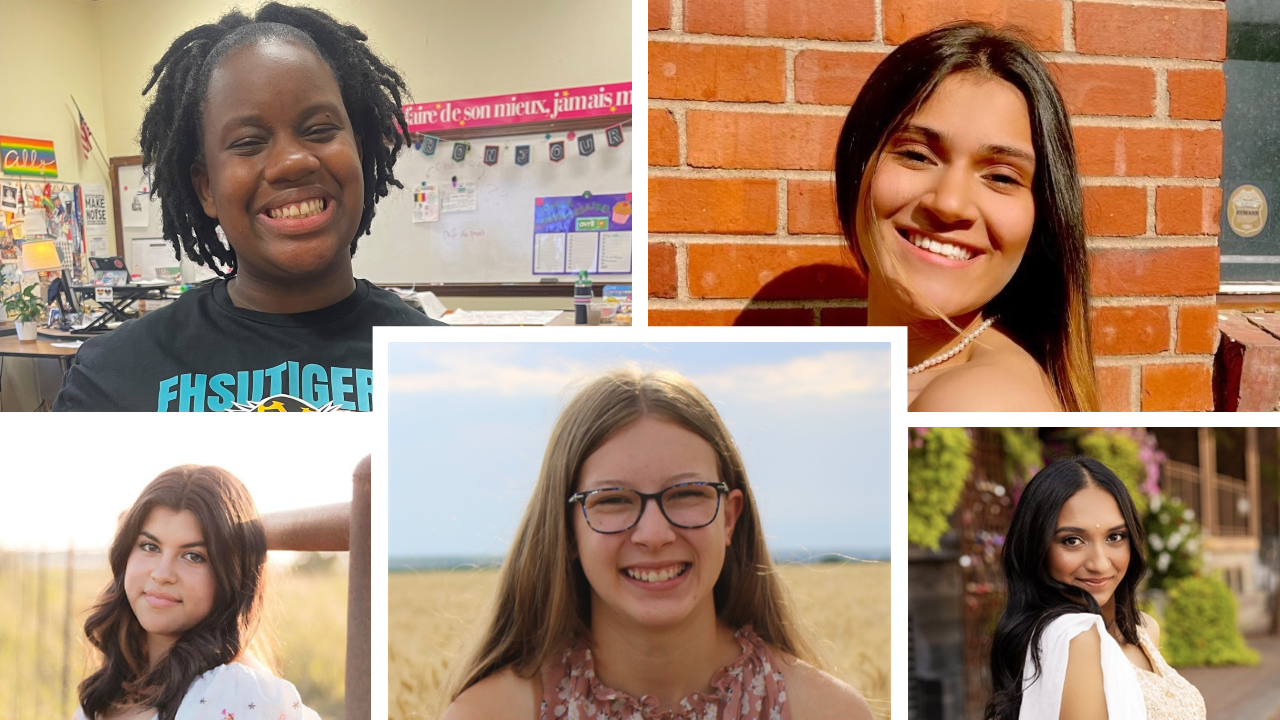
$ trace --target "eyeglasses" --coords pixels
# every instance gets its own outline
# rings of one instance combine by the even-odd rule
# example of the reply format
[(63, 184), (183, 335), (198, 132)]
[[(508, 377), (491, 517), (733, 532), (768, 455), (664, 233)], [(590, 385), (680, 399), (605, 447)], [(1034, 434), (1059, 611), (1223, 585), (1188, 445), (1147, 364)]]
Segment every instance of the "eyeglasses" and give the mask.
[(575, 493), (568, 500), (569, 505), (576, 502), (581, 505), (586, 522), (596, 533), (615, 534), (629, 530), (638, 524), (648, 500), (655, 500), (665, 518), (674, 526), (686, 529), (696, 529), (710, 524), (717, 518), (721, 495), (729, 493), (729, 487), (723, 482), (693, 482), (674, 485), (658, 493), (644, 493), (624, 488), (605, 488)]

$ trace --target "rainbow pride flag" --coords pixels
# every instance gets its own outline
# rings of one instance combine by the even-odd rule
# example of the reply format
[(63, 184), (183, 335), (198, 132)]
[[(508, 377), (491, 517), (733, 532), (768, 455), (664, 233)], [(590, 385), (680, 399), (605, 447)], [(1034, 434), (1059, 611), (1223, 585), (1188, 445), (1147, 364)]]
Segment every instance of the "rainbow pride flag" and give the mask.
[(36, 177), (57, 177), (57, 168), (53, 142), (49, 140), (43, 140), (5, 136), (0, 136), (0, 172), (9, 175)]

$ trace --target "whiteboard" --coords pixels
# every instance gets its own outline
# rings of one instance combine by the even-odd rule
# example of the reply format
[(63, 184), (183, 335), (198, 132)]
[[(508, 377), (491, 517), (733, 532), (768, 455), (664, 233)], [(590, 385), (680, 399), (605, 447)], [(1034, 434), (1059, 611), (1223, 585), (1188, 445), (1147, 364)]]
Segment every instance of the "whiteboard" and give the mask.
[[(451, 156), (456, 141), (441, 139), (434, 155), (426, 156), (409, 146), (400, 155), (393, 171), (405, 189), (392, 188), (388, 196), (379, 200), (370, 235), (362, 237), (353, 262), (355, 275), (379, 283), (496, 283), (537, 282), (548, 276), (571, 282), (573, 275), (534, 274), (534, 210), (537, 197), (631, 193), (632, 139), (630, 124), (623, 127), (623, 144), (609, 148), (603, 129), (577, 131), (577, 135), (592, 134), (596, 150), (587, 157), (580, 156), (577, 140), (566, 140), (566, 133), (506, 136), (498, 138), (472, 138), (466, 159), (456, 163)], [(440, 212), (438, 221), (413, 223), (414, 192), (423, 182), (447, 192), (455, 183), (474, 183), (476, 199), (475, 211)], [(522, 167), (514, 163), (516, 146), (530, 145), (531, 161)], [(550, 142), (564, 140), (565, 158), (559, 162), (549, 160)], [(499, 146), (498, 162), (493, 166), (484, 165), (485, 146)], [(631, 274), (601, 274), (595, 280), (630, 283)]]

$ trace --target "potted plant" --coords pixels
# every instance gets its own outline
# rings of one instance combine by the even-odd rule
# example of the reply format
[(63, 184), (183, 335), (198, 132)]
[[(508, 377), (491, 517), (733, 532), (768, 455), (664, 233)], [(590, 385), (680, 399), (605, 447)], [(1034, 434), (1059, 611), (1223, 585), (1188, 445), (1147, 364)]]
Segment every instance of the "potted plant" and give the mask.
[(37, 329), (38, 320), (45, 307), (45, 303), (40, 300), (34, 293), (39, 287), (38, 283), (29, 286), (7, 298), (2, 302), (7, 313), (15, 317), (18, 337), (20, 341), (35, 341), (37, 337)]

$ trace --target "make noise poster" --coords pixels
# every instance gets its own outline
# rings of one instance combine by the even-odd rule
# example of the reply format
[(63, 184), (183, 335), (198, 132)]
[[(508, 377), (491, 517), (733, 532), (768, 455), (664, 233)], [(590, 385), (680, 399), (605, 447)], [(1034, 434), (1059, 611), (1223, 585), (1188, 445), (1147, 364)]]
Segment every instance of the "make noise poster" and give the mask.
[(585, 194), (576, 196), (535, 198), (533, 274), (574, 274), (583, 269), (595, 274), (627, 274), (631, 272), (631, 247), (632, 213), (631, 194)]

